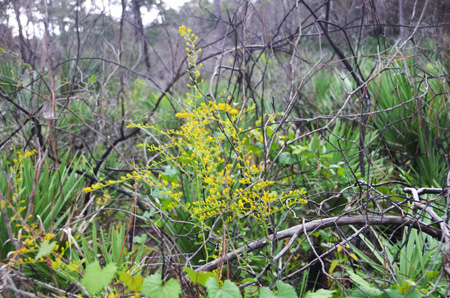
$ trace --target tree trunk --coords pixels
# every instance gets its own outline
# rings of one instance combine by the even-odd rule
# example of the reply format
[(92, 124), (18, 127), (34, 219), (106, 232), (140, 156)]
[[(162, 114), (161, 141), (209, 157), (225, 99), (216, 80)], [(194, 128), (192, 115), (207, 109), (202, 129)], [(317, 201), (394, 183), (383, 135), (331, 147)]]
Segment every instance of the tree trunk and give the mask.
[(217, 25), (217, 30), (218, 34), (220, 37), (224, 36), (225, 32), (224, 31), (224, 23), (222, 20), (221, 11), (220, 0), (214, 0), (214, 13), (216, 17)]
[(142, 43), (144, 59), (148, 75), (150, 72), (151, 66), (148, 52), (148, 48), (147, 43), (145, 38), (143, 24), (141, 15), (140, 8), (141, 5), (140, 0), (132, 0), (132, 8), (134, 17), (135, 25), (135, 37), (137, 41)]

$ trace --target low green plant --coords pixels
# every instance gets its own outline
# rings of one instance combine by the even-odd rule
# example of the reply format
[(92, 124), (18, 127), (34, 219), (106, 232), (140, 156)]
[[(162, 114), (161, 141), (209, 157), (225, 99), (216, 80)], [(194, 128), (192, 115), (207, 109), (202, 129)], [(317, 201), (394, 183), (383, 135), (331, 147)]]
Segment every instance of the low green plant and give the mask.
[[(338, 277), (348, 276), (358, 287), (350, 291), (349, 297), (364, 297), (368, 294), (372, 297), (404, 297), (407, 293), (409, 297), (422, 297), (436, 287), (437, 291), (429, 297), (439, 297), (446, 294), (443, 291), (444, 287), (439, 282), (440, 269), (442, 265), (441, 259), (438, 255), (439, 242), (430, 236), (421, 234), (415, 229), (405, 228), (403, 232), (403, 238), (397, 243), (393, 243), (380, 234), (373, 230), (377, 242), (376, 246), (363, 235), (360, 235), (366, 250), (362, 250), (351, 244), (337, 250), (337, 259), (333, 261), (330, 266), (329, 274)], [(363, 278), (369, 271), (372, 282)], [(339, 292), (343, 292), (336, 283), (332, 285), (333, 289), (336, 285)], [(378, 246), (383, 248), (383, 252), (379, 252)], [(341, 267), (341, 271), (335, 269)], [(353, 263), (352, 268), (349, 263)]]
[[(441, 72), (439, 68), (428, 63), (427, 71), (435, 74), (435, 78), (428, 78), (429, 73), (424, 73), (417, 67), (411, 66), (414, 61), (411, 57), (405, 64), (398, 62), (393, 62), (393, 68), (384, 72), (375, 79), (369, 91), (376, 102), (376, 107), (380, 112), (373, 117), (375, 125), (380, 132), (380, 138), (387, 148), (389, 156), (397, 166), (409, 172), (414, 181), (410, 181), (416, 185), (435, 187), (440, 187), (441, 181), (448, 170), (444, 162), (446, 149), (448, 145), (448, 124), (450, 120), (448, 108), (448, 90), (445, 84), (438, 78)], [(422, 77), (422, 81), (416, 82), (415, 77)], [(404, 167), (405, 163), (408, 167)]]
[[(3, 171), (0, 175), (0, 191), (2, 195), (1, 204), (7, 209), (8, 221), (13, 234), (18, 235), (20, 230), (24, 230), (23, 234), (35, 231), (39, 234), (46, 233), (52, 233), (59, 228), (73, 215), (74, 209), (68, 206), (75, 206), (83, 195), (83, 180), (75, 172), (70, 170), (71, 167), (83, 167), (83, 158), (77, 158), (70, 162), (68, 153), (63, 157), (57, 168), (53, 169), (52, 161), (48, 158), (45, 159), (40, 172), (35, 169), (37, 151), (33, 150), (23, 153), (19, 151), (15, 152), (13, 157), (9, 159), (4, 156), (2, 160)], [(7, 233), (7, 222), (2, 218), (0, 222), (0, 241), (4, 244), (1, 249), (1, 256), (4, 260), (10, 251), (15, 250)]]

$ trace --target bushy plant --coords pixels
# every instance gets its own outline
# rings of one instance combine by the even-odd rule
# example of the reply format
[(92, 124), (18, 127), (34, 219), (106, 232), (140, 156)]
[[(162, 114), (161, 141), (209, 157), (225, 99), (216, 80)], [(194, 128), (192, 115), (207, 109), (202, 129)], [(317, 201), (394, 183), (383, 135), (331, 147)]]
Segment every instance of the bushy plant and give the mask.
[[(106, 186), (138, 180), (150, 192), (152, 199), (150, 204), (164, 212), (163, 216), (172, 218), (170, 230), (188, 234), (199, 228), (199, 239), (190, 243), (182, 240), (178, 244), (191, 252), (203, 253), (196, 257), (197, 262), (205, 262), (215, 258), (225, 249), (226, 244), (237, 245), (229, 240), (234, 236), (229, 232), (236, 228), (245, 234), (244, 227), (251, 220), (253, 228), (258, 225), (264, 227), (255, 234), (263, 237), (268, 234), (268, 225), (275, 214), (285, 209), (306, 202), (303, 198), (305, 193), (304, 189), (286, 190), (274, 187), (275, 182), (268, 179), (264, 163), (257, 164), (252, 151), (247, 149), (247, 137), (239, 126), (248, 111), (242, 108), (240, 110), (225, 103), (214, 102), (201, 92), (202, 80), (200, 72), (202, 65), (198, 63), (198, 53), (202, 50), (196, 46), (197, 38), (190, 29), (180, 26), (180, 33), (186, 41), (189, 60), (188, 67), (190, 77), (189, 90), (186, 100), (180, 103), (183, 110), (175, 115), (185, 123), (177, 130), (163, 130), (154, 125), (131, 124), (131, 128), (139, 128), (156, 132), (165, 140), (166, 145), (140, 145), (150, 152), (160, 154), (161, 158), (150, 166), (166, 169), (157, 176), (149, 170), (136, 171), (118, 180), (108, 180), (84, 189), (87, 193)], [(217, 248), (207, 242), (210, 237), (220, 243)], [(176, 224), (176, 220), (192, 222), (192, 226)]]

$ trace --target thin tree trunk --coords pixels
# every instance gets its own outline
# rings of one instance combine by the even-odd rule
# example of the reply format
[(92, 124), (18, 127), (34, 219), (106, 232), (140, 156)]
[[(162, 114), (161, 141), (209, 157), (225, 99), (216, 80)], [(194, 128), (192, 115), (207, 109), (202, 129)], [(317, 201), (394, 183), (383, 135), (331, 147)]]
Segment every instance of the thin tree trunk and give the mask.
[(218, 34), (220, 37), (224, 36), (225, 32), (224, 31), (224, 24), (222, 20), (220, 0), (214, 0), (214, 13), (216, 17), (217, 25), (217, 30)]
[(141, 5), (140, 0), (132, 0), (132, 6), (135, 22), (135, 36), (136, 40), (141, 42), (142, 43), (144, 59), (147, 71), (147, 76), (150, 72), (151, 66), (148, 52), (148, 48), (147, 43), (145, 37), (144, 30), (141, 13), (140, 10)]
[(406, 36), (405, 29), (404, 24), (405, 26), (404, 15), (404, 4), (403, 0), (398, 0), (399, 12), (399, 22), (398, 20), (399, 26), (399, 34), (400, 38), (402, 41), (405, 40)]

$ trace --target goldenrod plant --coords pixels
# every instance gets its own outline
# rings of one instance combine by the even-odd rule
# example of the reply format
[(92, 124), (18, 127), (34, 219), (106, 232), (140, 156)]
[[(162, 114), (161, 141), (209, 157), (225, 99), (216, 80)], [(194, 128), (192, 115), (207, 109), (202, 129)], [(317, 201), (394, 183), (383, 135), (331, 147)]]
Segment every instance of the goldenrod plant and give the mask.
[[(86, 188), (87, 193), (113, 184), (136, 180), (150, 188), (153, 199), (151, 203), (156, 207), (165, 211), (167, 215), (179, 220), (182, 214), (186, 213), (190, 218), (185, 218), (201, 229), (198, 245), (204, 246), (203, 262), (216, 258), (223, 248), (224, 240), (231, 236), (228, 231), (232, 222), (243, 228), (244, 222), (251, 218), (261, 227), (259, 235), (263, 237), (268, 235), (269, 217), (290, 207), (306, 203), (304, 188), (285, 191), (279, 186), (275, 187), (274, 182), (267, 178), (263, 163), (256, 163), (254, 154), (245, 145), (248, 141), (248, 134), (243, 134), (237, 120), (245, 118), (248, 111), (224, 102), (217, 102), (202, 93), (202, 79), (200, 71), (202, 64), (197, 62), (202, 48), (197, 47), (198, 38), (191, 30), (181, 25), (179, 32), (186, 42), (187, 47), (189, 82), (186, 97), (180, 104), (182, 111), (175, 115), (183, 122), (179, 129), (163, 130), (155, 125), (130, 124), (128, 128), (139, 128), (156, 132), (166, 139), (165, 145), (139, 144), (147, 150), (162, 157), (151, 166), (166, 168), (164, 172), (157, 174), (145, 169), (128, 174), (120, 179), (104, 181)], [(222, 243), (212, 250), (206, 243), (209, 232)]]

